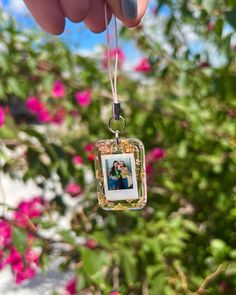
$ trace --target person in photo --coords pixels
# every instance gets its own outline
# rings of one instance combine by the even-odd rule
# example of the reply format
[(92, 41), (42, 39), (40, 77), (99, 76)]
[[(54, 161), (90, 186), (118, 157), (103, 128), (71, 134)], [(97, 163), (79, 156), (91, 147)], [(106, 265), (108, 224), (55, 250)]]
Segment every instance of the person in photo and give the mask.
[(120, 170), (118, 169), (119, 165), (118, 161), (114, 161), (113, 164), (113, 165), (109, 171), (109, 175), (108, 173), (109, 179), (108, 181), (109, 185), (109, 190), (116, 190), (120, 187), (119, 186)]
[(131, 176), (129, 171), (124, 161), (120, 161), (118, 168), (120, 171), (119, 188), (120, 189), (127, 189), (132, 185), (129, 182), (130, 176)]

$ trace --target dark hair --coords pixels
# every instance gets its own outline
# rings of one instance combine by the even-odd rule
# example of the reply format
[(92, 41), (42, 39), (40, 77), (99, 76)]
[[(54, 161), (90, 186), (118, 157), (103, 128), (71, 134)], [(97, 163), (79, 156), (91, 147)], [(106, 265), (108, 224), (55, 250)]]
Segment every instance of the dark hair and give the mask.
[(123, 163), (124, 166), (122, 167), (126, 167), (126, 165), (124, 161), (119, 161), (122, 162), (123, 162)]
[(115, 176), (116, 174), (116, 169), (114, 165), (116, 163), (120, 164), (119, 163), (119, 162), (115, 160), (113, 163), (113, 165), (111, 169), (111, 175)]

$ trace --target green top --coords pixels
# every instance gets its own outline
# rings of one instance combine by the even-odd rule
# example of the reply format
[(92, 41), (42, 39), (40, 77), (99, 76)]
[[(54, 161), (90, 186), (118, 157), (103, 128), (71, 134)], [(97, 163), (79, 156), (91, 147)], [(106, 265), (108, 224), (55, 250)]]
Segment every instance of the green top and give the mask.
[(115, 174), (112, 174), (112, 169), (110, 169), (109, 173), (109, 177), (113, 179), (118, 179), (120, 174), (120, 171), (117, 169), (115, 169)]

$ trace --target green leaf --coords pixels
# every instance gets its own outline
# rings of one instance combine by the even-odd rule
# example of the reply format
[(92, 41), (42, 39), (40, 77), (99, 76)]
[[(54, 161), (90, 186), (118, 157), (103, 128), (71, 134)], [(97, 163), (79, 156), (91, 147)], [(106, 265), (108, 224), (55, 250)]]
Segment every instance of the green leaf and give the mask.
[(26, 231), (20, 228), (16, 227), (14, 227), (12, 236), (12, 240), (13, 244), (19, 253), (23, 255), (26, 253), (27, 247), (28, 238), (27, 237)]
[(81, 248), (81, 252), (83, 264), (84, 269), (86, 273), (90, 278), (93, 281), (97, 284), (103, 287), (105, 287), (105, 277), (103, 271), (104, 267), (110, 265), (110, 259), (106, 252), (105, 251), (91, 250), (85, 248)]
[(7, 203), (0, 202), (0, 207), (3, 207), (4, 209), (5, 210), (10, 211), (14, 211), (17, 210), (13, 207), (7, 205)]
[(194, 233), (199, 233), (199, 230), (196, 224), (190, 220), (185, 220), (184, 223), (185, 228)]
[(236, 30), (236, 8), (229, 11), (226, 11), (226, 18), (229, 24)]
[(40, 268), (42, 271), (42, 272), (46, 274), (46, 271), (47, 273), (49, 263), (50, 263), (48, 254), (43, 251), (42, 254), (41, 253), (39, 260), (40, 258)]
[(129, 249), (123, 247), (120, 249), (121, 253), (121, 260), (124, 270), (126, 278), (127, 283), (132, 283), (135, 281), (137, 274), (137, 259)]
[(220, 18), (221, 19), (218, 19), (215, 25), (215, 29), (214, 29), (216, 34), (220, 37), (221, 37), (224, 26), (224, 20)]
[(32, 221), (33, 222), (37, 224), (42, 225), (40, 226), (44, 229), (47, 229), (57, 226), (57, 223), (53, 222), (55, 221), (47, 220), (42, 220), (39, 218), (33, 218)]
[(45, 139), (43, 135), (34, 129), (30, 128), (26, 128), (22, 130), (24, 132), (31, 136), (36, 138), (38, 139), (40, 143), (44, 143), (45, 141)]
[(177, 153), (178, 157), (182, 159), (186, 157), (187, 151), (187, 145), (186, 141), (182, 141), (179, 145)]
[(5, 90), (3, 85), (1, 82), (0, 87), (0, 99), (3, 100), (7, 100), (7, 98), (5, 94)]
[(69, 230), (60, 230), (58, 233), (63, 239), (65, 241), (72, 244), (75, 244), (75, 238), (71, 235), (71, 231)]
[(212, 13), (217, 6), (218, 2), (217, 4), (218, 0), (203, 0), (203, 3), (202, 4), (206, 11), (210, 14)]
[(25, 93), (23, 88), (23, 84), (19, 82), (16, 78), (12, 77), (10, 77), (7, 81), (7, 91), (10, 93), (20, 97), (20, 98), (24, 98), (25, 97)]
[(230, 253), (230, 257), (233, 259), (236, 259), (236, 250), (232, 250)]
[(106, 235), (104, 234), (106, 233), (100, 232), (94, 232), (93, 235), (94, 239), (101, 245), (105, 247), (109, 247), (110, 245), (109, 241)]
[(163, 272), (164, 273), (160, 273), (156, 276), (155, 277), (152, 281), (151, 286), (152, 284), (152, 293), (150, 294), (155, 294), (156, 290), (158, 290), (159, 294), (164, 294), (163, 291), (167, 284), (167, 278), (165, 273)]
[(7, 61), (6, 56), (5, 56), (1, 54), (0, 57), (0, 68), (4, 71), (2, 72), (6, 73), (9, 67), (8, 68), (8, 64)]
[(60, 195), (56, 195), (54, 199), (50, 200), (52, 201), (50, 202), (53, 207), (56, 207), (56, 210), (62, 215), (64, 215), (66, 210), (66, 206), (65, 202), (64, 202), (62, 197)]
[(68, 162), (62, 159), (58, 158), (58, 159), (54, 161), (57, 161), (56, 164), (58, 174), (61, 178), (61, 181), (65, 183), (63, 184), (66, 184), (70, 178), (71, 177), (69, 173)]
[(81, 291), (84, 287), (85, 289), (86, 284), (86, 280), (85, 276), (81, 273), (80, 272), (77, 276), (77, 287), (78, 291)]
[(212, 254), (214, 257), (222, 259), (226, 257), (225, 256), (229, 254), (230, 247), (229, 249), (229, 247), (223, 240), (219, 239), (213, 239), (211, 242), (210, 247)]

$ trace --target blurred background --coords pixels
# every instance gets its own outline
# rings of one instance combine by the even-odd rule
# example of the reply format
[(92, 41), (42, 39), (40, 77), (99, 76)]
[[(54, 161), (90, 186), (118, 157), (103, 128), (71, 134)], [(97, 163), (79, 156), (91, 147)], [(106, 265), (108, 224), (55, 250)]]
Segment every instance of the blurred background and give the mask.
[[(98, 139), (112, 138), (107, 126), (111, 113), (112, 98), (107, 73), (107, 54), (105, 48), (105, 33), (96, 35), (88, 31), (83, 24), (76, 25), (68, 22), (65, 33), (59, 37), (53, 37), (41, 31), (28, 13), (22, 1), (16, 0), (2, 0), (0, 7), (0, 182), (0, 293), (7, 294), (97, 294), (163, 295), (188, 294), (236, 294), (236, 67), (236, 5), (234, 0), (173, 0), (151, 1), (146, 15), (141, 25), (135, 29), (126, 29), (119, 24), (119, 64), (118, 91), (122, 106), (122, 113), (127, 122), (127, 137), (136, 137), (143, 141), (146, 149), (146, 166), (148, 186), (148, 204), (142, 211), (128, 212), (106, 212), (98, 207), (93, 162), (93, 146)], [(114, 44), (112, 28), (109, 36)], [(114, 60), (115, 51), (112, 47), (111, 55)]]

